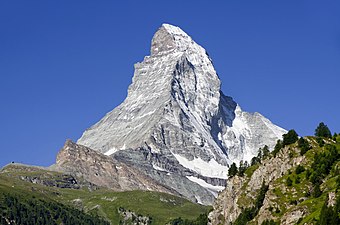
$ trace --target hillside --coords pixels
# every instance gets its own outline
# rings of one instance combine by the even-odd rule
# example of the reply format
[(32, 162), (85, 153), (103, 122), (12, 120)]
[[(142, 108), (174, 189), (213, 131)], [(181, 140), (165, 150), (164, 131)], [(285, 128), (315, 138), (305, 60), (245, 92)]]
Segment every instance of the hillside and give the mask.
[(209, 216), (212, 224), (331, 224), (340, 224), (340, 219), (338, 215), (340, 211), (340, 194), (338, 190), (340, 186), (340, 137), (335, 135), (333, 138), (317, 137), (306, 137), (298, 139), (296, 134), (296, 139), (285, 145), (281, 144), (286, 140), (279, 141), (275, 149), (272, 153), (262, 154), (252, 160), (252, 165), (246, 169), (244, 173), (239, 172), (234, 176), (228, 180), (226, 189), (220, 194), (215, 203), (213, 212)]
[(50, 171), (43, 168), (14, 164), (9, 164), (0, 171), (0, 192), (1, 224), (20, 224), (26, 220), (31, 222), (27, 224), (30, 224), (70, 224), (132, 224), (138, 221), (138, 224), (166, 224), (173, 220), (185, 220), (195, 221), (200, 214), (206, 214), (210, 208), (205, 206), (194, 204), (189, 201), (179, 197), (164, 193), (145, 191), (137, 191), (115, 192), (109, 189), (99, 187), (80, 178), (58, 172)]

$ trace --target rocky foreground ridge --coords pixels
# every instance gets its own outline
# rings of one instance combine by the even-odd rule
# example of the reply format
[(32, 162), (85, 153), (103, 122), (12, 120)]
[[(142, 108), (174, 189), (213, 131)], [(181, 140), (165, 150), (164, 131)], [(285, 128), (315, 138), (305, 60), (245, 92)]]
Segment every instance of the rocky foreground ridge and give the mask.
[(273, 153), (262, 159), (260, 163), (256, 163), (247, 169), (242, 177), (237, 175), (229, 179), (225, 190), (221, 192), (213, 205), (214, 209), (209, 216), (211, 225), (224, 224), (338, 224), (333, 222), (340, 221), (339, 218), (331, 222), (331, 214), (326, 214), (330, 222), (326, 222), (324, 217), (328, 207), (336, 213), (340, 208), (335, 209), (336, 198), (340, 207), (340, 197), (338, 191), (340, 184), (339, 170), (340, 166), (340, 146), (339, 138), (334, 140), (326, 138), (321, 139), (312, 137), (306, 137), (307, 145), (302, 145), (300, 141), (294, 143), (286, 146), (278, 151)]
[(151, 45), (151, 55), (145, 57), (143, 62), (136, 64), (133, 78), (128, 90), (128, 95), (122, 104), (107, 114), (97, 123), (85, 131), (77, 143), (112, 157), (119, 162), (130, 166), (157, 182), (195, 202), (203, 204), (212, 204), (218, 192), (224, 189), (228, 168), (231, 163), (250, 159), (257, 154), (258, 149), (266, 145), (272, 148), (285, 130), (273, 124), (259, 113), (252, 113), (244, 112), (232, 98), (224, 95), (221, 90), (221, 82), (205, 49), (199, 45), (189, 36), (179, 28), (168, 24), (163, 24), (154, 35)]

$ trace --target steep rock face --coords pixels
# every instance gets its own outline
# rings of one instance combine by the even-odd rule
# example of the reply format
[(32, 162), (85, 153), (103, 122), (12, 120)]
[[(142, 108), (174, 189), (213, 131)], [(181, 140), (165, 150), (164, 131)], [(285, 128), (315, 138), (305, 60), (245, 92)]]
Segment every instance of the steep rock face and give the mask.
[[(228, 164), (233, 161), (250, 160), (252, 156), (256, 155), (259, 148), (265, 145), (272, 147), (285, 131), (275, 125), (258, 113), (249, 113), (242, 111), (239, 105), (230, 97), (225, 96), (220, 89), (221, 83), (217, 75), (210, 58), (204, 49), (196, 43), (184, 32), (180, 28), (164, 23), (155, 34), (152, 40), (151, 49), (151, 55), (145, 57), (144, 61), (135, 65), (135, 71), (132, 82), (128, 90), (128, 96), (122, 104), (107, 114), (100, 121), (84, 132), (78, 143), (112, 156), (118, 155), (121, 161), (129, 158), (128, 163), (154, 179), (159, 180), (189, 198), (207, 204), (211, 203), (216, 191), (221, 190), (222, 180), (227, 178)], [(196, 192), (191, 192), (186, 186), (195, 183), (200, 186)], [(149, 151), (148, 155), (158, 155), (156, 157), (142, 158), (143, 153), (137, 150)], [(176, 172), (166, 172), (168, 168), (177, 167), (181, 165)], [(132, 159), (143, 159), (136, 162)], [(177, 181), (170, 177), (176, 177)]]
[(84, 146), (78, 145), (69, 140), (67, 140), (63, 148), (58, 152), (56, 163), (52, 168), (56, 170), (70, 173), (83, 178), (88, 181), (99, 186), (106, 187), (119, 191), (134, 190), (140, 189), (141, 190), (150, 190), (163, 192), (180, 195), (179, 193), (166, 187), (163, 185), (158, 183), (149, 177), (144, 175), (139, 171), (113, 159), (89, 148)]
[(233, 224), (244, 208), (252, 207), (263, 182), (269, 186), (269, 188), (264, 199), (263, 204), (257, 215), (252, 221), (256, 224), (260, 224), (264, 221), (273, 219), (276, 220), (280, 219), (280, 224), (295, 224), (298, 220), (306, 215), (307, 211), (305, 207), (299, 207), (293, 208), (288, 201), (285, 203), (287, 208), (292, 207), (292, 210), (287, 210), (286, 214), (281, 215), (281, 219), (273, 216), (273, 212), (277, 209), (280, 210), (280, 206), (276, 203), (276, 199), (281, 198), (276, 194), (278, 190), (283, 193), (287, 192), (287, 186), (278, 180), (292, 171), (290, 170), (298, 165), (306, 164), (306, 157), (299, 155), (299, 149), (295, 148), (286, 147), (275, 157), (263, 161), (253, 173), (249, 176), (242, 177), (236, 176), (228, 180), (225, 190), (220, 193), (213, 205), (214, 209), (210, 214), (209, 217), (211, 221), (210, 225), (225, 224)]

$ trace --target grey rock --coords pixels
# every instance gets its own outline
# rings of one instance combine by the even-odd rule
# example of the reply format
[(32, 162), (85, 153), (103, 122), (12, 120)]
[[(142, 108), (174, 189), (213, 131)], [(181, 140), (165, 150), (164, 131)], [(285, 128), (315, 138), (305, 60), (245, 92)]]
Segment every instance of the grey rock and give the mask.
[(117, 161), (111, 157), (106, 156), (99, 152), (84, 146), (76, 144), (69, 140), (67, 140), (63, 148), (58, 152), (56, 163), (53, 168), (55, 170), (65, 172), (84, 179), (98, 186), (105, 187), (118, 191), (137, 190), (148, 190), (168, 193), (171, 194), (180, 195), (179, 193), (159, 183), (135, 169), (122, 162)]
[[(117, 158), (121, 158), (154, 179), (172, 188), (190, 199), (195, 199), (204, 204), (211, 204), (216, 192), (221, 189), (227, 178), (228, 165), (232, 162), (249, 161), (257, 152), (260, 147), (267, 145), (272, 148), (277, 140), (287, 131), (273, 124), (259, 113), (249, 113), (242, 111), (239, 105), (230, 97), (225, 96), (220, 89), (221, 83), (214, 68), (211, 60), (205, 49), (193, 41), (191, 37), (179, 28), (168, 24), (163, 24), (154, 35), (151, 45), (151, 55), (145, 57), (143, 62), (135, 64), (135, 70), (131, 85), (128, 90), (128, 95), (122, 104), (107, 114), (97, 123), (85, 131), (77, 143)], [(156, 154), (158, 158), (150, 157), (143, 160), (139, 160), (145, 150)], [(163, 174), (164, 170), (171, 172), (171, 179)], [(130, 155), (131, 159), (127, 159), (121, 155)]]

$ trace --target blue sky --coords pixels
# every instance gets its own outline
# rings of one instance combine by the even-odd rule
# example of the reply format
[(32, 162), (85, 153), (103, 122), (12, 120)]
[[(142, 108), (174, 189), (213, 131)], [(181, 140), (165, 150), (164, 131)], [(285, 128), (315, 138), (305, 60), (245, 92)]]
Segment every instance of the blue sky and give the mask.
[(12, 161), (45, 166), (54, 163), (56, 154), (67, 138), (77, 140), (85, 129), (89, 127), (124, 100), (133, 75), (133, 64), (142, 60), (149, 52), (151, 39), (154, 33), (163, 22), (179, 26), (197, 42), (206, 48), (222, 81), (222, 91), (236, 100), (244, 110), (252, 112), (257, 111), (285, 129), (294, 129), (301, 135), (312, 135), (317, 124), (323, 120), (333, 132), (340, 132), (339, 112), (340, 108), (340, 2), (335, 0), (311, 1), (286, 0), (282, 1), (184, 1), (177, 0), (163, 1), (27, 1), (0, 1), (0, 98), (1, 102), (0, 119), (0, 167)]

